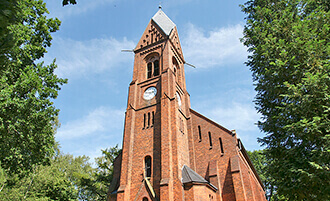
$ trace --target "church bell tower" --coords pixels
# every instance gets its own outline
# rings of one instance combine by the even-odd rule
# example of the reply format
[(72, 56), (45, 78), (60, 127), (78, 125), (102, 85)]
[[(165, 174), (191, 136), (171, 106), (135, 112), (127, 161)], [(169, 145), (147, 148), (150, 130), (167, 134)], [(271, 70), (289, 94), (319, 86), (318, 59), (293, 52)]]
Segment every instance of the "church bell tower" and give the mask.
[(256, 201), (265, 200), (263, 185), (254, 168), (240, 140), (236, 138), (236, 133), (225, 128), (190, 108), (190, 97), (186, 89), (183, 54), (176, 26), (161, 9), (151, 19), (135, 49), (133, 76), (129, 89), (125, 121), (122, 152), (114, 161), (114, 173), (108, 193), (108, 201), (190, 201), (194, 200), (241, 201)]
[(164, 200), (182, 200), (182, 193), (176, 191), (181, 188), (182, 169), (183, 164), (189, 164), (189, 156), (186, 118), (190, 107), (189, 96), (186, 90), (184, 68), (184, 60), (176, 25), (168, 18), (164, 12), (160, 9), (152, 18), (143, 34), (134, 51), (135, 55), (134, 63), (133, 78), (130, 84), (125, 122), (120, 180), (120, 185), (117, 191), (117, 200), (159, 200), (160, 196)]

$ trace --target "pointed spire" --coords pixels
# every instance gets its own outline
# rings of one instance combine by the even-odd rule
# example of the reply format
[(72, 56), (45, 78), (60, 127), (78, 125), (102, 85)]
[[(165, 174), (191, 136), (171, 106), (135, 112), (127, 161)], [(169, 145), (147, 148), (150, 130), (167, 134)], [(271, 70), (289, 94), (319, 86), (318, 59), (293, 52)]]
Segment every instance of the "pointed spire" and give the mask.
[(158, 12), (152, 17), (152, 19), (164, 32), (167, 36), (169, 36), (173, 28), (176, 26), (164, 12), (160, 8)]

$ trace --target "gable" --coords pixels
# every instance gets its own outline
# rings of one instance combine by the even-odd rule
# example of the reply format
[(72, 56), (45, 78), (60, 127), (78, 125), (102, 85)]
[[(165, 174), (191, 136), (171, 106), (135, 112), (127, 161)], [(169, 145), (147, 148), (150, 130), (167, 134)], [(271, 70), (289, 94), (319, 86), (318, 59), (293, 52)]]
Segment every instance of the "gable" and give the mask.
[(176, 44), (175, 48), (180, 50), (180, 56), (182, 55), (181, 46), (178, 37), (177, 30), (174, 35), (172, 34), (174, 30), (176, 30), (176, 26), (168, 17), (162, 10), (159, 10), (152, 18), (149, 23), (143, 34), (136, 47), (134, 50), (135, 51), (153, 44), (158, 43), (164, 39), (168, 39), (169, 37), (170, 36), (177, 39), (175, 43)]
[(140, 49), (148, 46), (159, 42), (166, 38), (166, 36), (165, 34), (158, 26), (153, 20), (151, 20), (148, 25), (138, 43), (134, 51), (136, 51)]

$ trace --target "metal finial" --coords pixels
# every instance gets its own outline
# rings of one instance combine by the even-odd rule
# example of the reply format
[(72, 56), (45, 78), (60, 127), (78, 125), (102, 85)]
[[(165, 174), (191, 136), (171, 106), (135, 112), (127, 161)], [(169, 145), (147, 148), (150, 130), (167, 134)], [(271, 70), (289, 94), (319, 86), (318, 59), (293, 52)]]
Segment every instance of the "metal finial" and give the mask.
[(159, 5), (159, 9), (162, 9), (162, 5), (160, 4), (163, 2), (160, 2)]

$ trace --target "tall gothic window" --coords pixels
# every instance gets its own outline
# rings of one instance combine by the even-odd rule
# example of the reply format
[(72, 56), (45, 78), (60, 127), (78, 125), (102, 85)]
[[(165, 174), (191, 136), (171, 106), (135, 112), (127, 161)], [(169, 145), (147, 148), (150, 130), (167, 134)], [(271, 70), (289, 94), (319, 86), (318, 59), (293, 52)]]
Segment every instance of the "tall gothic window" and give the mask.
[(150, 128), (154, 126), (155, 117), (155, 113), (153, 110), (151, 114), (151, 112), (145, 113), (143, 115), (143, 128), (141, 129), (146, 129)]
[(154, 111), (152, 111), (152, 127), (154, 124), (154, 120), (155, 116)]
[(209, 141), (210, 149), (212, 148), (212, 139), (211, 132), (208, 132), (209, 137)]
[(154, 61), (154, 76), (158, 76), (159, 74), (159, 60), (155, 60), (157, 61)]
[(222, 140), (223, 139), (219, 138), (220, 148), (220, 149), (222, 155), (224, 153)]
[(147, 65), (147, 79), (148, 79), (154, 76), (158, 76), (160, 73), (160, 69), (159, 60), (154, 60), (153, 62), (149, 62)]
[(202, 127), (198, 126), (198, 132), (199, 136), (198, 134), (199, 138), (200, 143), (202, 140), (201, 128)]
[(143, 129), (146, 128), (146, 114), (144, 114), (144, 122)]
[(152, 63), (148, 63), (147, 66), (147, 78), (151, 78), (152, 76)]
[(145, 176), (148, 177), (146, 178), (151, 177), (151, 157), (150, 156), (146, 156), (145, 159)]
[(150, 127), (150, 111), (148, 114), (148, 127)]
[(181, 77), (180, 71), (180, 67), (178, 63), (178, 62), (174, 56), (173, 55), (172, 60), (173, 70), (176, 77), (176, 82), (180, 83)]

